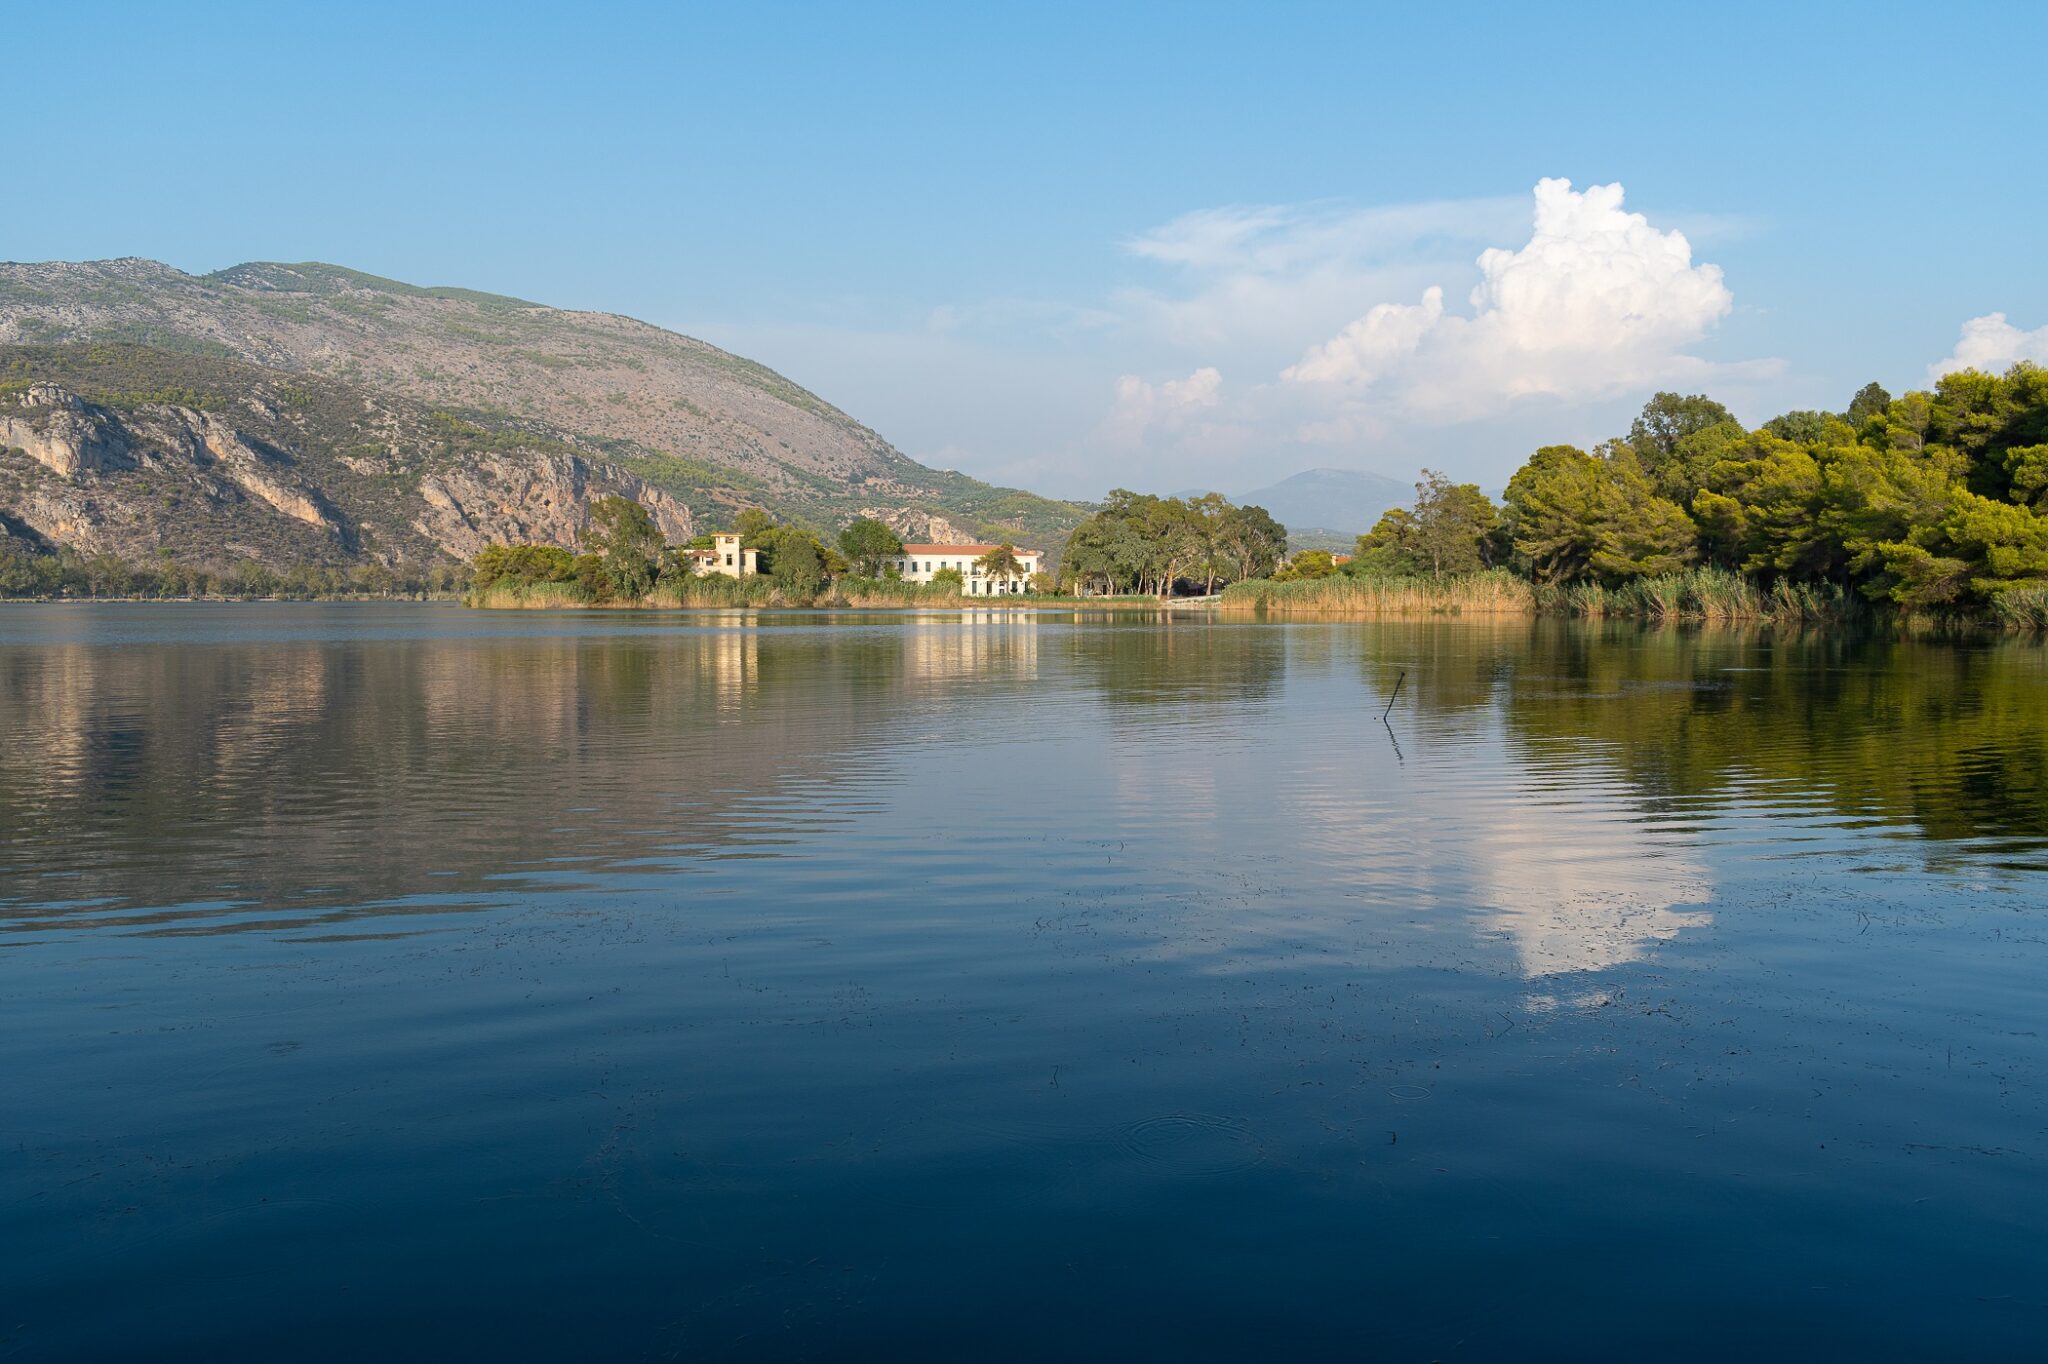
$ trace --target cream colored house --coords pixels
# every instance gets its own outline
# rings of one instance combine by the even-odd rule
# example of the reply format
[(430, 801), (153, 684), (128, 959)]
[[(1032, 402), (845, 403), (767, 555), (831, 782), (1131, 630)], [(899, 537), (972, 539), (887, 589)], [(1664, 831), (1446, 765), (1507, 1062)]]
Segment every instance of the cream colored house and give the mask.
[(739, 578), (757, 575), (759, 550), (741, 547), (739, 535), (732, 533), (713, 534), (713, 546), (709, 549), (693, 549), (688, 552), (694, 573), (699, 576), (715, 575)]
[(951, 567), (961, 574), (965, 595), (1004, 595), (1026, 591), (1029, 577), (1043, 569), (1043, 552), (1018, 548), (1013, 550), (1021, 571), (1011, 575), (991, 576), (980, 571), (977, 561), (999, 547), (988, 545), (905, 544), (902, 555), (894, 561), (903, 581), (929, 583), (940, 570)]

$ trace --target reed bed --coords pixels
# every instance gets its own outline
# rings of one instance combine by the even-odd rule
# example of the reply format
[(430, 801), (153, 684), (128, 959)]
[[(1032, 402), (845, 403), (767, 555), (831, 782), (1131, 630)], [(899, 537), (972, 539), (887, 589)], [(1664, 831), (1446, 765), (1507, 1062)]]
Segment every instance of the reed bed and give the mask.
[(695, 608), (755, 608), (788, 605), (772, 579), (761, 577), (737, 578), (708, 575), (659, 581), (646, 596), (636, 601), (606, 604), (662, 609)]
[(585, 607), (589, 605), (579, 586), (573, 583), (527, 582), (506, 579), (494, 583), (480, 591), (473, 591), (462, 599), (467, 606), (492, 609), (553, 609)]
[[(1619, 618), (1671, 622), (1819, 623), (1864, 619), (1871, 611), (1861, 599), (1835, 585), (1780, 581), (1767, 586), (1735, 573), (1713, 568), (1696, 568), (1677, 573), (1639, 578), (1614, 588), (1591, 582), (1537, 586), (1504, 569), (1446, 577), (1345, 577), (1277, 583), (1263, 580), (1231, 585), (1222, 595), (1225, 614), (1277, 617), (1336, 618), (1376, 616), (1562, 614), (1593, 618)], [(2048, 594), (2009, 594), (2008, 623), (2022, 627), (2038, 613), (2048, 614)]]
[(1434, 615), (1533, 615), (1540, 607), (1532, 584), (1502, 569), (1485, 572), (1444, 577), (1337, 577), (1286, 582), (1256, 580), (1228, 585), (1222, 593), (1221, 610), (1224, 615), (1335, 619), (1371, 616)]
[(2012, 589), (1994, 596), (1991, 601), (1991, 616), (1996, 623), (2007, 629), (2043, 631), (2048, 629), (2048, 588)]
[(1022, 604), (1032, 599), (1015, 597), (969, 599), (949, 585), (908, 582), (899, 579), (848, 577), (829, 587), (820, 599), (820, 604), (853, 609), (891, 609), (929, 607), (956, 607), (971, 604), (978, 606), (997, 602)]
[(1670, 621), (1832, 622), (1858, 618), (1868, 613), (1862, 601), (1834, 584), (1779, 581), (1767, 587), (1742, 575), (1715, 568), (1696, 568), (1677, 573), (1638, 578), (1611, 589), (1594, 582), (1542, 588), (1538, 594), (1545, 610), (1593, 618), (1612, 617)]

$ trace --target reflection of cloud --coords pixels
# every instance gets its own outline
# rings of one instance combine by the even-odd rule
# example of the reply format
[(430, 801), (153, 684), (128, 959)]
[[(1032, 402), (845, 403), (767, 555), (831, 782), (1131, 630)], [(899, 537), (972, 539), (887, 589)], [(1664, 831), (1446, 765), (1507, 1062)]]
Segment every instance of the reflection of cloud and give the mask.
[(1490, 911), (1485, 920), (1513, 942), (1523, 975), (1530, 977), (1599, 970), (1646, 958), (1654, 946), (1712, 922), (1708, 912), (1682, 908), (1708, 902), (1712, 893), (1704, 868), (1691, 859), (1645, 843), (1643, 827), (1624, 822), (1619, 811), (1583, 804), (1545, 808), (1541, 821), (1508, 822), (1487, 827), (1481, 832), (1483, 883)]

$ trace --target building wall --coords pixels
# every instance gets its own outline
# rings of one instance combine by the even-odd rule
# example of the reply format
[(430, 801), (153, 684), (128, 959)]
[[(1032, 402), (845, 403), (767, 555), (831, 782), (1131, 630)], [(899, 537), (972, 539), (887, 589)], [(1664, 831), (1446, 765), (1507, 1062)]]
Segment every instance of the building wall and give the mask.
[(1019, 574), (1001, 578), (991, 578), (977, 572), (976, 565), (984, 551), (977, 549), (935, 549), (899, 557), (894, 561), (904, 581), (930, 583), (939, 570), (950, 567), (962, 574), (965, 595), (1007, 595), (1024, 591), (1030, 575), (1043, 569), (1043, 555), (1036, 551), (1015, 551), (1023, 570)]
[(713, 537), (712, 557), (707, 560), (700, 558), (695, 561), (699, 575), (715, 575), (733, 577), (754, 576), (758, 571), (758, 550), (740, 547), (740, 536), (733, 534), (718, 534)]

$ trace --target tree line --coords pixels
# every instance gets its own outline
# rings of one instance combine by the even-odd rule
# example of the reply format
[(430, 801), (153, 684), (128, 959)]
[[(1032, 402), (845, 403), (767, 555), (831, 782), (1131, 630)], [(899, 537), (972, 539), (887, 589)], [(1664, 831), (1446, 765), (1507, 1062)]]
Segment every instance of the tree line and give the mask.
[(1084, 593), (1172, 595), (1178, 584), (1199, 585), (1209, 594), (1221, 583), (1268, 576), (1276, 571), (1286, 551), (1286, 530), (1268, 512), (1257, 506), (1236, 506), (1214, 492), (1189, 499), (1145, 495), (1118, 488), (1110, 493), (1101, 509), (1079, 524), (1067, 539), (1060, 563), (1060, 581)]
[(423, 568), (377, 564), (342, 566), (299, 565), (281, 572), (249, 559), (224, 567), (191, 566), (167, 560), (136, 565), (112, 553), (85, 554), (67, 546), (54, 553), (31, 553), (0, 542), (0, 598), (142, 598), (146, 599), (247, 598), (328, 599), (354, 597), (389, 598), (453, 595), (466, 585), (468, 574), (464, 565), (448, 562)]
[(1624, 435), (1587, 450), (1568, 445), (1543, 446), (1513, 474), (1498, 507), (1478, 489), (1425, 469), (1413, 506), (1391, 510), (1364, 536), (1343, 571), (1358, 575), (1443, 575), (1507, 566), (1542, 584), (1623, 584), (1701, 567), (1742, 575), (1764, 585), (1817, 585), (1916, 612), (1979, 612), (2008, 594), (2048, 593), (2048, 369), (2022, 362), (2000, 376), (1965, 370), (1896, 399), (1875, 383), (1863, 387), (1842, 412), (1794, 411), (1747, 429), (1721, 404), (1703, 395), (1656, 394)]
[[(678, 584), (697, 578), (690, 551), (711, 548), (714, 536), (705, 533), (679, 544), (669, 545), (647, 509), (632, 499), (610, 496), (594, 500), (579, 552), (551, 545), (490, 545), (472, 561), (471, 589), (480, 593), (500, 583), (568, 586), (581, 599), (596, 603), (638, 601), (663, 584)], [(786, 603), (806, 603), (816, 600), (830, 584), (867, 581), (878, 584), (901, 580), (896, 560), (905, 550), (901, 538), (886, 524), (869, 516), (853, 519), (830, 544), (807, 525), (780, 522), (761, 508), (743, 508), (732, 526), (743, 548), (756, 551), (759, 574)], [(981, 555), (977, 563), (984, 575), (1015, 576), (1022, 572), (1014, 545), (1006, 542)], [(957, 568), (935, 573), (933, 587), (958, 591), (965, 583)], [(1039, 573), (1029, 585), (1033, 591), (1054, 591), (1053, 581)]]

